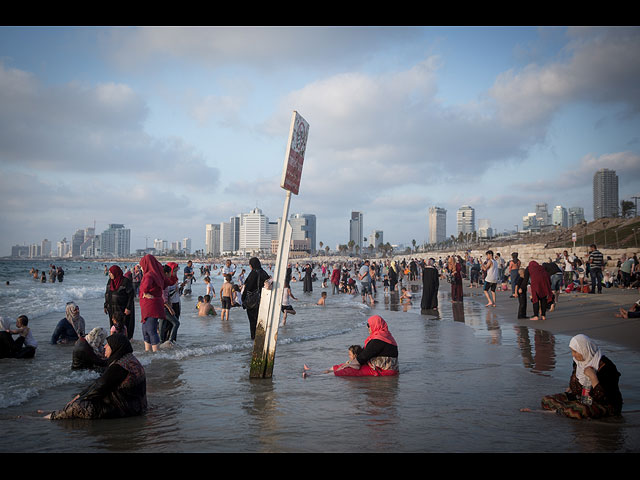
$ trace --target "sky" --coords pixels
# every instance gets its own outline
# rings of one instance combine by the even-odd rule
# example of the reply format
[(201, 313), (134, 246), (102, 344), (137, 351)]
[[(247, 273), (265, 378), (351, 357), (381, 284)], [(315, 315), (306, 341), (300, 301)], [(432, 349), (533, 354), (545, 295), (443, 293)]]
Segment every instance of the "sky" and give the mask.
[(292, 112), (296, 111), (310, 124), (299, 195), (292, 195), (290, 212), (317, 215), (317, 241), (332, 248), (348, 242), (350, 211), (363, 211), (365, 238), (373, 230), (382, 230), (384, 241), (395, 245), (427, 242), (429, 206), (447, 208), (447, 235), (456, 234), (456, 209), (471, 204), (478, 219), (489, 219), (497, 232), (522, 228), (522, 217), (535, 209), (535, 203), (584, 207), (586, 220), (593, 220), (592, 180), (599, 168), (617, 170), (620, 201), (640, 194), (640, 28), (634, 27), (161, 27), (0, 27), (0, 256), (10, 255), (12, 245), (39, 243), (44, 237), (55, 243), (95, 223), (97, 234), (116, 222), (131, 228), (131, 250), (152, 246), (156, 237), (170, 242), (192, 237), (192, 250), (204, 249), (206, 223), (219, 223), (257, 207), (274, 222), (282, 215), (286, 192), (280, 186)]

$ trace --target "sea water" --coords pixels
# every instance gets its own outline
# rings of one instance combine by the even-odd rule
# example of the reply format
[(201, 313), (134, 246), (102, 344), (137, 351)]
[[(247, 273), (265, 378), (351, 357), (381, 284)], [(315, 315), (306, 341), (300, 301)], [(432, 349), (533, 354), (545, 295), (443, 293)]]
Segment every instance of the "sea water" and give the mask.
[[(618, 345), (599, 344), (621, 371), (620, 387), (625, 401), (622, 418), (592, 421), (576, 421), (538, 410), (541, 396), (565, 391), (572, 367), (567, 337), (532, 328), (515, 326), (484, 307), (480, 294), (466, 290), (464, 303), (451, 304), (448, 283), (441, 283), (437, 316), (420, 312), (420, 285), (408, 285), (413, 292), (412, 304), (402, 305), (396, 294), (385, 294), (379, 285), (374, 307), (364, 303), (359, 296), (328, 294), (325, 306), (315, 305), (323, 290), (317, 280), (310, 295), (302, 292), (302, 282), (292, 282), (293, 304), (297, 314), (280, 327), (272, 379), (249, 379), (252, 348), (246, 311), (232, 307), (229, 322), (220, 320), (219, 296), (212, 301), (219, 315), (199, 318), (194, 305), (206, 289), (197, 264), (192, 296), (182, 297), (177, 346), (154, 353), (144, 351), (137, 305), (133, 350), (146, 369), (149, 412), (141, 417), (111, 420), (46, 421), (35, 411), (59, 409), (99, 375), (93, 372), (70, 370), (73, 345), (50, 345), (49, 339), (69, 300), (78, 304), (88, 330), (109, 324), (103, 308), (106, 279), (103, 262), (59, 262), (66, 272), (63, 283), (41, 283), (28, 276), (31, 266), (48, 272), (49, 262), (0, 261), (0, 315), (14, 320), (25, 313), (39, 346), (34, 359), (0, 359), (0, 451), (8, 452), (254, 452), (640, 452), (639, 353)], [(398, 343), (401, 374), (394, 377), (343, 378), (320, 373), (346, 360), (349, 345), (363, 344), (367, 334), (366, 319), (374, 313), (383, 316)], [(217, 295), (223, 280), (213, 271), (213, 282)], [(311, 369), (308, 378), (302, 377), (304, 363)], [(523, 406), (539, 411), (528, 413), (519, 412)]]

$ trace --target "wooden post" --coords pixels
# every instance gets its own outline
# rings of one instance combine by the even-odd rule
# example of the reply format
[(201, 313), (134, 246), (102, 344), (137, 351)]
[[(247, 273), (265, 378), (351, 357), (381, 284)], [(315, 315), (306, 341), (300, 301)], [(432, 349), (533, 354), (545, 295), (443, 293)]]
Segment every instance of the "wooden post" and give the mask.
[(272, 376), (280, 315), (282, 296), (286, 274), (292, 234), (292, 228), (288, 219), (291, 194), (298, 194), (308, 134), (309, 124), (294, 110), (292, 115), (288, 141), (281, 180), (281, 188), (285, 189), (286, 193), (280, 230), (277, 257), (271, 289), (262, 288), (250, 373), (250, 378), (268, 378)]

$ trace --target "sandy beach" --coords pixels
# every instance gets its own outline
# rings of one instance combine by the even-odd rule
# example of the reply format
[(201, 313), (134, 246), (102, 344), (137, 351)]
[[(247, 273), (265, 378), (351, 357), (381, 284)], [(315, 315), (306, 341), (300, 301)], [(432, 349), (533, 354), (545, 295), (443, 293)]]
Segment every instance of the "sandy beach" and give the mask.
[[(619, 318), (615, 316), (620, 307), (627, 309), (640, 298), (640, 293), (636, 290), (611, 288), (603, 290), (603, 294), (569, 293), (561, 293), (556, 310), (547, 314), (546, 319), (535, 321), (517, 318), (517, 299), (510, 298), (510, 291), (497, 292), (497, 305), (494, 309), (501, 319), (522, 326), (545, 330), (551, 333), (571, 336), (581, 333), (585, 334), (596, 340), (614, 343), (634, 351), (640, 351), (640, 319), (635, 318), (629, 319)], [(482, 293), (482, 288), (468, 288), (465, 284), (465, 293)], [(527, 307), (527, 315), (532, 317), (532, 307), (530, 302)]]

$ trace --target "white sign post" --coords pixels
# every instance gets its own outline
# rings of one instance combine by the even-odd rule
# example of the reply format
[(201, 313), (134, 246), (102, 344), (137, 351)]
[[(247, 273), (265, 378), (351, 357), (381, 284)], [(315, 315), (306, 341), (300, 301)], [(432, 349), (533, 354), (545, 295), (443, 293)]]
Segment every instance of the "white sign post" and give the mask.
[(278, 250), (271, 289), (262, 288), (250, 373), (250, 378), (268, 378), (272, 376), (280, 315), (282, 296), (286, 275), (292, 232), (292, 228), (288, 219), (291, 193), (298, 194), (309, 127), (308, 123), (294, 110), (292, 117), (287, 148), (281, 182), (281, 186), (286, 192), (281, 225), (279, 233)]

